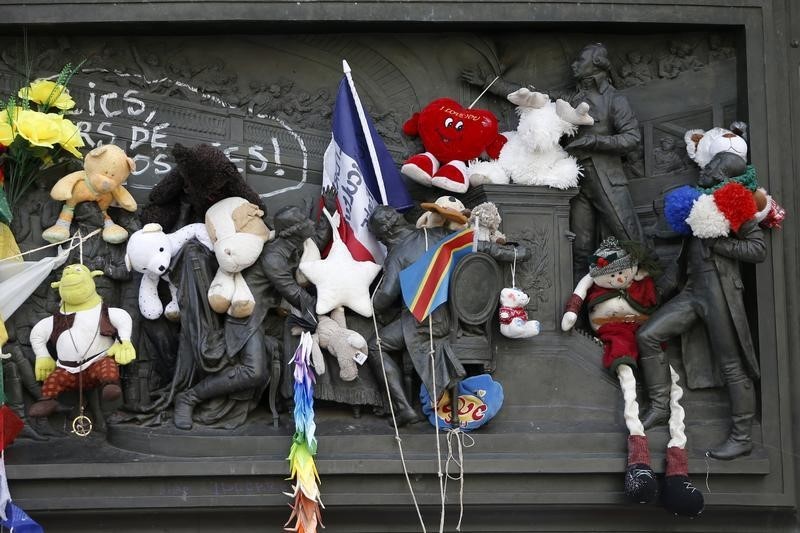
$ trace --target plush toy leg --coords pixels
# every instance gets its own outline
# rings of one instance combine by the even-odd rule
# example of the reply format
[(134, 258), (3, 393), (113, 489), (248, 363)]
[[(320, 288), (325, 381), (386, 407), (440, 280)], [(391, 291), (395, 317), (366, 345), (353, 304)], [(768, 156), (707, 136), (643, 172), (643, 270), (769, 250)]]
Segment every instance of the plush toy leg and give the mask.
[(459, 194), (464, 193), (468, 190), (469, 184), (467, 176), (467, 168), (465, 163), (461, 161), (452, 161), (440, 167), (431, 180), (431, 185), (453, 193)]
[(402, 173), (414, 181), (426, 186), (431, 186), (431, 181), (433, 176), (439, 169), (439, 161), (429, 151), (424, 153), (415, 155), (408, 159), (401, 168)]
[(678, 385), (679, 375), (670, 365), (671, 382), (670, 389), (670, 413), (669, 422), (670, 438), (666, 454), (666, 469), (664, 487), (661, 493), (661, 502), (668, 511), (678, 515), (693, 517), (698, 516), (704, 508), (704, 500), (702, 492), (693, 486), (688, 476), (688, 457), (685, 449), (686, 441), (684, 418), (686, 413), (679, 402), (683, 395), (683, 389)]
[(171, 295), (171, 301), (167, 305), (164, 311), (166, 318), (172, 321), (178, 321), (180, 318), (180, 311), (178, 301), (177, 287), (167, 279), (167, 280)]
[(47, 241), (53, 243), (62, 241), (68, 238), (71, 224), (73, 218), (74, 206), (70, 206), (65, 204), (62, 208), (57, 221), (54, 225), (47, 229), (42, 234), (42, 238)]
[(231, 300), (231, 304), (227, 313), (236, 318), (243, 318), (251, 315), (255, 305), (254, 297), (241, 273), (236, 273), (233, 275), (234, 283), (234, 291)]
[(630, 366), (621, 363), (616, 370), (624, 398), (624, 418), (630, 434), (628, 438), (628, 458), (624, 484), (624, 493), (630, 501), (638, 503), (649, 503), (656, 495), (657, 486), (653, 470), (650, 466), (650, 458), (647, 438), (644, 433), (644, 429), (638, 417), (639, 408), (636, 399), (636, 382)]
[(469, 182), (473, 187), (484, 184), (504, 184), (509, 183), (509, 177), (501, 165), (495, 161), (481, 161), (471, 163), (468, 168)]
[(140, 284), (138, 299), (139, 310), (143, 317), (150, 320), (154, 320), (160, 317), (163, 312), (163, 306), (158, 295), (157, 286), (159, 278), (143, 275)]
[(122, 227), (114, 223), (110, 216), (105, 212), (103, 212), (104, 218), (104, 228), (102, 234), (103, 241), (113, 244), (118, 244), (124, 242), (128, 239), (128, 232)]
[(210, 307), (217, 313), (226, 313), (230, 307), (235, 288), (235, 284), (233, 275), (220, 269), (217, 272), (208, 290), (208, 299)]

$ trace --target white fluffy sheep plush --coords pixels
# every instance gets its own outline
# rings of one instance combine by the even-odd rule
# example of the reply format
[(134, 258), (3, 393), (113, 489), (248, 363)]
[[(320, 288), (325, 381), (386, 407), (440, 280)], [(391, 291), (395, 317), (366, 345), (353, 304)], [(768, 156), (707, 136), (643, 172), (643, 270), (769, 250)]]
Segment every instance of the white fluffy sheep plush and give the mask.
[(508, 140), (500, 152), (498, 159), (490, 161), (474, 161), (469, 163), (468, 172), (470, 185), (512, 183), (543, 186), (564, 189), (577, 186), (581, 170), (575, 158), (567, 154), (559, 143), (563, 135), (574, 135), (579, 125), (592, 125), (595, 120), (588, 114), (589, 104), (581, 103), (576, 109), (564, 100), (551, 101), (548, 95), (523, 88), (508, 95), (508, 100), (518, 106), (519, 123), (516, 131), (502, 133)]

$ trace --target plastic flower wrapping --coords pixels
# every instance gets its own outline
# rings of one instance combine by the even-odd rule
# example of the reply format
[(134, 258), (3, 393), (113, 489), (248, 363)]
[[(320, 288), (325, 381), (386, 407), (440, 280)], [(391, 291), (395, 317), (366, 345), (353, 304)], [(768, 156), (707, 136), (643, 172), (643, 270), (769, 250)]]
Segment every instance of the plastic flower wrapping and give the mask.
[(67, 65), (54, 80), (39, 79), (18, 90), (17, 95), (11, 95), (0, 106), (0, 221), (10, 222), (12, 208), (35, 182), (43, 170), (83, 156), (78, 149), (84, 145), (78, 127), (64, 115), (76, 105), (66, 87), (77, 69)]

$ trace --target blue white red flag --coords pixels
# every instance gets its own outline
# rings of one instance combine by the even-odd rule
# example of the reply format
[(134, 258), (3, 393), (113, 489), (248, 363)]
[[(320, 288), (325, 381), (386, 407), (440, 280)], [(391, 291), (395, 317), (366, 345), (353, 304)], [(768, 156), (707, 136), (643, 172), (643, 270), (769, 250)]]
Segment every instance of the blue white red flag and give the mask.
[(445, 238), (428, 251), (414, 263), (401, 271), (399, 276), (403, 298), (406, 305), (417, 320), (421, 322), (434, 310), (440, 305), (447, 301), (450, 273), (459, 260), (473, 250), (474, 229), (464, 229)]
[(414, 204), (396, 165), (368, 115), (364, 110), (354, 86), (348, 64), (343, 61), (345, 76), (340, 82), (333, 114), (333, 132), (332, 139), (324, 155), (323, 176), (323, 186), (333, 186), (337, 189), (338, 209), (345, 223), (339, 225), (339, 234), (356, 261), (371, 260), (382, 265), (386, 250), (368, 230), (367, 222), (377, 204), (390, 205), (401, 211), (408, 209)]

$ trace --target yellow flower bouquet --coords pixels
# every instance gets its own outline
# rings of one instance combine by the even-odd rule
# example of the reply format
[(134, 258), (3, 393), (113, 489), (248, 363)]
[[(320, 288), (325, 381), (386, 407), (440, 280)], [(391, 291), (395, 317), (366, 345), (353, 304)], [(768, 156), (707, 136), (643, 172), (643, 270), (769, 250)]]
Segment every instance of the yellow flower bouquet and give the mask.
[(43, 170), (82, 156), (78, 149), (84, 145), (78, 127), (64, 115), (76, 105), (67, 88), (68, 83), (79, 67), (73, 68), (67, 64), (55, 80), (39, 79), (20, 89), (16, 96), (11, 96), (0, 110), (0, 222), (10, 222), (12, 208), (23, 196)]

